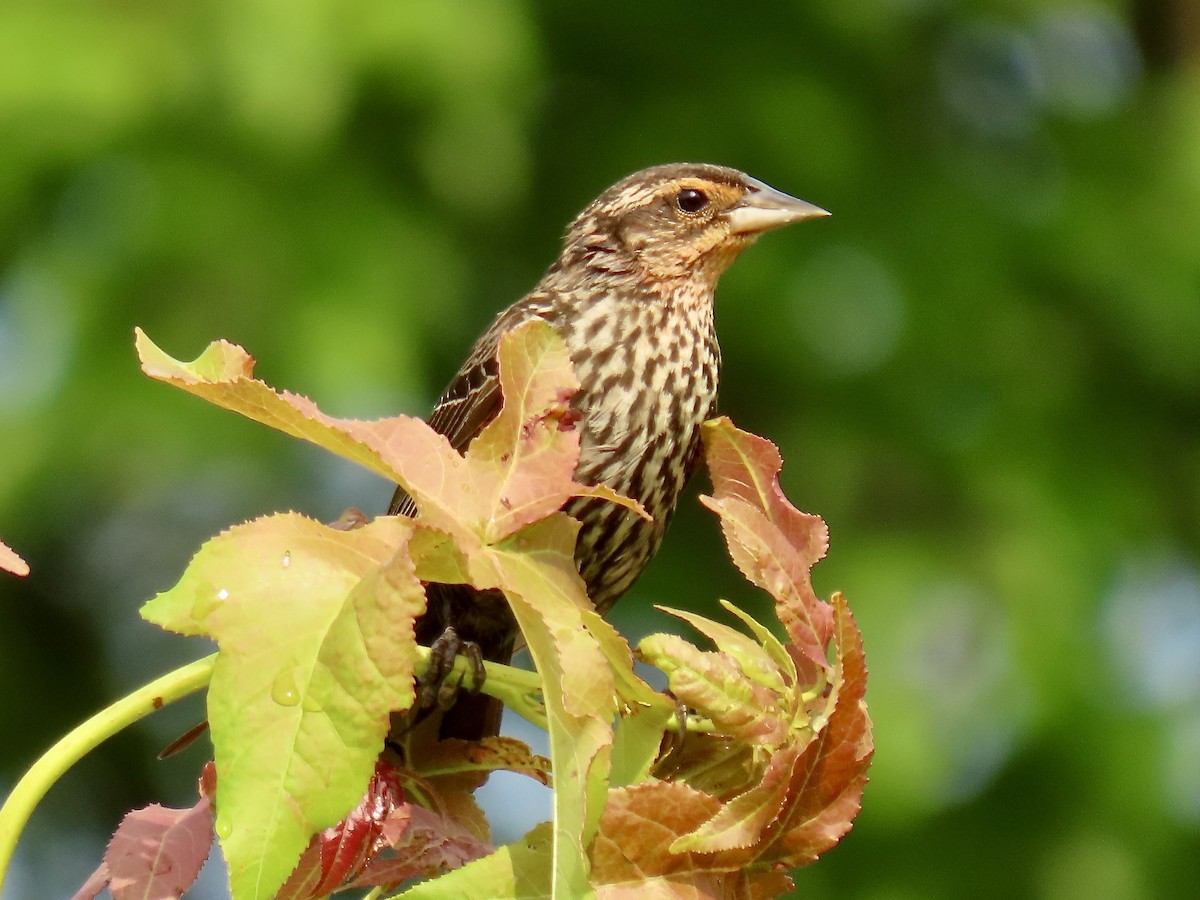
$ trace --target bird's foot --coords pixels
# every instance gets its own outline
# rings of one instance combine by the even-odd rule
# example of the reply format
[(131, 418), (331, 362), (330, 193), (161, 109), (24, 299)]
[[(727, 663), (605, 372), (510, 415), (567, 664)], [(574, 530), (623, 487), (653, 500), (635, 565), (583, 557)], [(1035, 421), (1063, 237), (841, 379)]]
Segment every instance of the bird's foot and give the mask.
[(463, 682), (462, 676), (454, 680), (448, 679), (458, 656), (465, 656), (471, 667), (473, 681), (469, 691), (476, 693), (487, 678), (481, 649), (477, 643), (460, 639), (453, 627), (448, 627), (431, 643), (429, 664), (424, 674), (418, 679), (419, 703), (422, 708), (436, 706), (444, 712), (452, 707)]

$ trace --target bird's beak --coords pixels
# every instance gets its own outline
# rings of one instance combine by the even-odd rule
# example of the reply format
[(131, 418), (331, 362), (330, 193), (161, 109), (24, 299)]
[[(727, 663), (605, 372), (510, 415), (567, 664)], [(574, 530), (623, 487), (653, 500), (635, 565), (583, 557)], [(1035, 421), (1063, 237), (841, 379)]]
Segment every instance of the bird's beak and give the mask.
[(740, 202), (726, 214), (731, 224), (731, 231), (736, 234), (755, 234), (807, 219), (830, 216), (829, 212), (815, 205), (783, 193), (756, 179), (746, 178), (747, 192)]

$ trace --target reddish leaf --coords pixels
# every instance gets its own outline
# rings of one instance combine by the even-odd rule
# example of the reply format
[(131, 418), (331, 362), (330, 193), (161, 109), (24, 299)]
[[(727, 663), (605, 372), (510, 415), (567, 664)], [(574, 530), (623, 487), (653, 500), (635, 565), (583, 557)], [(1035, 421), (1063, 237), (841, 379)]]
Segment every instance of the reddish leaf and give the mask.
[(751, 582), (772, 594), (779, 605), (778, 614), (790, 637), (804, 656), (814, 665), (827, 669), (826, 649), (832, 630), (832, 614), (829, 606), (818, 599), (812, 589), (810, 569), (826, 553), (829, 535), (821, 518), (800, 512), (785, 498), (776, 479), (783, 464), (776, 447), (767, 440), (737, 429), (726, 417), (705, 423), (703, 434), (707, 464), (714, 487), (714, 496), (701, 498), (703, 503), (720, 516), (722, 529), (735, 564)]
[(384, 826), (384, 836), (389, 851), (377, 857), (349, 886), (360, 887), (395, 884), (414, 877), (431, 877), (460, 867), (493, 852), (494, 847), (482, 841), (453, 819), (412, 804), (397, 809)]
[(774, 897), (792, 887), (786, 875), (766, 866), (756, 869), (712, 855), (673, 852), (669, 849), (678, 837), (693, 830), (721, 807), (717, 799), (679, 783), (649, 782), (637, 786), (611, 790), (591, 854), (593, 883), (599, 898), (631, 898), (648, 896), (679, 898), (721, 898)]
[(28, 564), (17, 554), (0, 540), (0, 569), (23, 577), (28, 575), (30, 571)]
[(212, 807), (209, 798), (202, 798), (190, 809), (169, 809), (156, 804), (127, 814), (108, 845), (104, 859), (109, 884), (115, 900), (164, 900), (181, 897), (196, 879), (209, 853), (214, 836)]

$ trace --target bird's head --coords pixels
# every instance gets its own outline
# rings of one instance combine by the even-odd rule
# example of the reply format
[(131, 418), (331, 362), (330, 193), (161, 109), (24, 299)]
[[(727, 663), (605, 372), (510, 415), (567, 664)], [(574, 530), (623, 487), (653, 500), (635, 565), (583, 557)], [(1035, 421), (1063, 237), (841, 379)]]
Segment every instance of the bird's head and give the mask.
[(825, 210), (781, 192), (734, 169), (706, 164), (669, 164), (646, 169), (629, 176), (605, 191), (576, 218), (567, 232), (565, 258), (599, 269), (645, 276), (655, 283), (665, 284), (698, 278), (712, 285), (733, 260), (763, 232), (809, 218), (828, 216)]

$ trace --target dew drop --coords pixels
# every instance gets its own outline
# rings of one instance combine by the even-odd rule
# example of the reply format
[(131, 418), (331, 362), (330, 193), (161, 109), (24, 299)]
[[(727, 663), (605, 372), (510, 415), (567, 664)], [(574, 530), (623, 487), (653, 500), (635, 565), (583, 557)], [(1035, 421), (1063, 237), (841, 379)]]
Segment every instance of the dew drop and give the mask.
[(218, 818), (215, 828), (215, 830), (219, 838), (223, 840), (227, 839), (231, 836), (233, 829), (232, 825), (229, 821)]
[(289, 568), (291, 561), (291, 552), (286, 550), (282, 558), (282, 564), (283, 568)]
[(222, 602), (228, 599), (229, 595), (229, 590), (222, 588), (217, 591), (217, 600)]
[(273, 682), (271, 690), (271, 698), (280, 705), (288, 707), (295, 706), (301, 702), (301, 693), (297, 686), (294, 673), (290, 671), (286, 671), (279, 674)]

